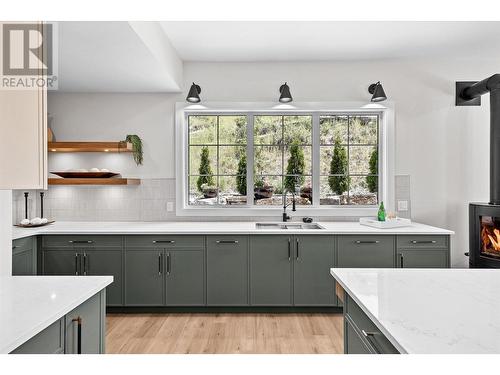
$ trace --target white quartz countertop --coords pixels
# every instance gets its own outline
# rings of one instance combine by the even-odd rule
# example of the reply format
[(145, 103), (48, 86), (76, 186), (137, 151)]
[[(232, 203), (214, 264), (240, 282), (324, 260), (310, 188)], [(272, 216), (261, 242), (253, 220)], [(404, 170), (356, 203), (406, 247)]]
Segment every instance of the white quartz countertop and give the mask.
[(500, 284), (500, 270), (480, 269), (346, 269), (332, 268), (331, 273), (344, 289), (356, 302), (399, 351), (403, 353), (445, 354), (490, 353), (500, 354), (500, 300), (499, 296)]
[(89, 276), (85, 277), (71, 276), (11, 276), (9, 277), (0, 277), (0, 353), (8, 353), (15, 349), (91, 297), (113, 282), (113, 276)]
[(46, 226), (30, 229), (13, 227), (13, 240), (34, 235), (51, 234), (281, 234), (285, 233), (320, 234), (433, 234), (451, 235), (455, 232), (414, 222), (411, 226), (391, 229), (378, 229), (362, 225), (357, 222), (318, 222), (325, 229), (317, 230), (295, 230), (291, 229), (285, 230), (256, 229), (255, 222), (222, 221), (218, 222), (57, 222)]

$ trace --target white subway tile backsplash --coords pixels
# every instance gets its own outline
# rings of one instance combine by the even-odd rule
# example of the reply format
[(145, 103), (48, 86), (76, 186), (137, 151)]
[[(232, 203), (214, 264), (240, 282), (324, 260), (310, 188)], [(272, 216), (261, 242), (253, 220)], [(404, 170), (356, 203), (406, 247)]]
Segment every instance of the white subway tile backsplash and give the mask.
[[(167, 213), (166, 208), (167, 201), (175, 201), (175, 179), (143, 179), (140, 186), (52, 186), (45, 192), (44, 203), (44, 216), (54, 220), (65, 221), (157, 221), (176, 220), (175, 211)], [(13, 223), (19, 222), (24, 216), (24, 191), (14, 191), (13, 196)], [(32, 218), (40, 214), (39, 209), (40, 199), (38, 191), (30, 191), (29, 206), (29, 217)]]

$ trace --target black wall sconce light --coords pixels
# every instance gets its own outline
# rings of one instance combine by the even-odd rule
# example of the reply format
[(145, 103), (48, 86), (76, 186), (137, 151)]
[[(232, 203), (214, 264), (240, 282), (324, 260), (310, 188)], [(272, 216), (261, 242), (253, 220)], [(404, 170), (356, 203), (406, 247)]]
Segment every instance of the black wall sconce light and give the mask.
[(284, 84), (280, 86), (279, 91), (280, 93), (279, 102), (286, 103), (292, 102), (293, 100), (292, 95), (291, 97), (290, 89), (286, 82)]
[(191, 103), (199, 103), (201, 100), (199, 95), (201, 92), (201, 87), (193, 82), (191, 86), (188, 94), (185, 100)]
[(383, 101), (387, 99), (387, 97), (381, 84), (379, 80), (378, 82), (370, 85), (368, 89), (368, 93), (372, 94), (371, 102), (378, 102)]

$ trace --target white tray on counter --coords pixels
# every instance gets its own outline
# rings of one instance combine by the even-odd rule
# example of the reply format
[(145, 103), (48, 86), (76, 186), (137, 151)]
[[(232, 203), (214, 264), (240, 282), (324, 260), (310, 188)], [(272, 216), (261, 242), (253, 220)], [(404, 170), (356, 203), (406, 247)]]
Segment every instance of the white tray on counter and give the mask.
[(394, 228), (411, 226), (412, 224), (410, 219), (400, 218), (390, 219), (386, 219), (386, 221), (380, 221), (375, 217), (364, 217), (359, 219), (360, 224), (380, 229), (387, 229)]

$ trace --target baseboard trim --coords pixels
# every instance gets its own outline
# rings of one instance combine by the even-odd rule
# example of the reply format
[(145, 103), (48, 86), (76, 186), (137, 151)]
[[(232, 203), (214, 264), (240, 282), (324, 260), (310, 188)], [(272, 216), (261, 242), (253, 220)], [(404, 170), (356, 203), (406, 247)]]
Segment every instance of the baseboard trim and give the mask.
[(120, 307), (115, 306), (111, 307), (107, 307), (105, 312), (110, 314), (117, 313), (133, 314), (144, 313), (197, 313), (201, 314), (218, 313), (323, 313), (342, 314), (342, 307), (275, 307), (271, 306), (267, 307), (263, 306), (249, 306), (227, 307), (212, 306), (192, 307), (177, 307), (155, 306), (138, 306)]

